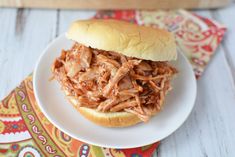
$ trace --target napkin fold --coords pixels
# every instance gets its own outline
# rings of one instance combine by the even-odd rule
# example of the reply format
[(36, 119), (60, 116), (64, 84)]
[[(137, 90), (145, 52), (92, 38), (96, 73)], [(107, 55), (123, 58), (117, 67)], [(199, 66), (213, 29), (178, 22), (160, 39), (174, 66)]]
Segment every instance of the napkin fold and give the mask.
[[(52, 124), (47, 119), (40, 110), (34, 96), (32, 81), (32, 75), (30, 75), (4, 99), (0, 103), (0, 156), (48, 156), (63, 157), (67, 156), (72, 157), (76, 156), (85, 157), (150, 157), (155, 150), (159, 146), (160, 142), (138, 148), (126, 149), (112, 149), (99, 147), (87, 144), (72, 138), (61, 131)], [(189, 60), (194, 70), (196, 78), (198, 78), (202, 75), (203, 71), (214, 53), (217, 47), (221, 41), (226, 30), (226, 27), (214, 21), (197, 15), (184, 10), (166, 11), (161, 10), (157, 11), (134, 11), (136, 10), (118, 11), (98, 11), (94, 18), (111, 18), (124, 20), (142, 25), (154, 27), (164, 28), (174, 33), (176, 40), (178, 50), (184, 53)]]

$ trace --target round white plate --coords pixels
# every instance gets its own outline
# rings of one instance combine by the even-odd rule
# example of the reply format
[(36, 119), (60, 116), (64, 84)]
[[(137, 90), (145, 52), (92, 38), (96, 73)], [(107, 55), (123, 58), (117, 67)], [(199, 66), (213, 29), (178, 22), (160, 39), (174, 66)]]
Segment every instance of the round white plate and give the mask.
[(54, 40), (44, 51), (37, 63), (34, 73), (33, 83), (35, 96), (40, 108), (47, 118), (57, 127), (64, 132), (72, 137), (84, 142), (95, 145), (112, 148), (130, 148), (142, 146), (150, 144), (160, 140), (166, 137), (172, 133), (183, 124), (189, 115), (194, 105), (196, 94), (196, 84), (195, 77), (190, 64), (184, 56), (180, 53), (178, 53), (178, 60), (171, 63), (179, 70), (179, 73), (173, 81), (173, 89), (167, 96), (164, 109), (147, 123), (142, 123), (131, 127), (121, 128), (107, 128), (96, 125), (82, 117), (65, 98), (63, 93), (60, 89), (59, 83), (56, 81), (48, 81), (52, 75), (50, 70), (54, 59), (60, 55), (62, 49), (67, 49), (72, 46), (73, 42), (65, 38), (65, 34), (61, 36)]

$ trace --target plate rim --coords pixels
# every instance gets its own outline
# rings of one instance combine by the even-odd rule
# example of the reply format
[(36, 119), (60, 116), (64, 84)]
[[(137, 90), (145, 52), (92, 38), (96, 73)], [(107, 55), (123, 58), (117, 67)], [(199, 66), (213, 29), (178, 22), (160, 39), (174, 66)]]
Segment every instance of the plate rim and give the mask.
[[(91, 141), (85, 139), (81, 137), (79, 138), (75, 135), (69, 131), (64, 127), (60, 127), (62, 126), (51, 116), (50, 116), (41, 104), (43, 104), (38, 96), (37, 91), (37, 84), (36, 84), (39, 67), (43, 57), (47, 52), (49, 48), (57, 42), (57, 40), (61, 40), (59, 39), (64, 38), (66, 39), (66, 37), (65, 33), (63, 33), (57, 37), (50, 42), (43, 50), (36, 63), (33, 74), (33, 89), (36, 101), (41, 111), (50, 122), (56, 127), (63, 132), (75, 139), (82, 142), (93, 145), (101, 147), (112, 148), (120, 149), (124, 149), (140, 147), (155, 143), (155, 142), (159, 142), (155, 140), (149, 140), (149, 142), (145, 142), (142, 144), (132, 145), (118, 146), (114, 144), (112, 145), (98, 143)], [(166, 138), (179, 129), (186, 121), (194, 108), (197, 95), (197, 85), (195, 76), (193, 70), (193, 68), (186, 56), (180, 51), (177, 50), (177, 53), (180, 53), (185, 61), (190, 71), (193, 75), (193, 85), (195, 90), (193, 91), (194, 96), (192, 102), (193, 105), (192, 106), (187, 114), (185, 119), (180, 123), (178, 123), (177, 127), (168, 133), (165, 137), (160, 139), (159, 141)]]

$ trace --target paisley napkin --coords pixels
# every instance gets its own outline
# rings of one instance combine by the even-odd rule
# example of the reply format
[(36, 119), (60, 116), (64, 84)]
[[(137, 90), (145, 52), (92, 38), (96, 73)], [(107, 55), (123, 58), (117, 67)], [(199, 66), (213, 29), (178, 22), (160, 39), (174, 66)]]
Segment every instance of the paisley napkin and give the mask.
[[(8, 95), (0, 104), (0, 156), (9, 156), (32, 157), (44, 156), (65, 157), (65, 156), (72, 157), (76, 156), (83, 157), (150, 157), (159, 145), (160, 142), (138, 148), (130, 149), (117, 149), (103, 148), (87, 144), (72, 138), (58, 129), (51, 123), (47, 119), (39, 109), (36, 101), (34, 95), (32, 83), (32, 76), (28, 76), (25, 80)], [(155, 27), (165, 28), (174, 33), (177, 43), (178, 49), (186, 55), (193, 67), (196, 77), (199, 78), (222, 39), (226, 29), (224, 26), (214, 21), (183, 10), (169, 11), (138, 11), (131, 10), (127, 11), (98, 11), (94, 18), (111, 18), (129, 21), (141, 25), (145, 25)]]

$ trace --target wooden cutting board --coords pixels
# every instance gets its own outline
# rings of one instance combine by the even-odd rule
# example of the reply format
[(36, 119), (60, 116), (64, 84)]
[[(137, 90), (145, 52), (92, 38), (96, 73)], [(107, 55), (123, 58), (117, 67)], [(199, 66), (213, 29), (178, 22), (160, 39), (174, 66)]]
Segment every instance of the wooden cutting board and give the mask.
[(228, 5), (230, 0), (0, 0), (0, 7), (8, 7), (29, 8), (50, 8), (71, 9), (157, 9), (161, 8), (164, 9), (185, 8), (213, 8), (222, 7)]

